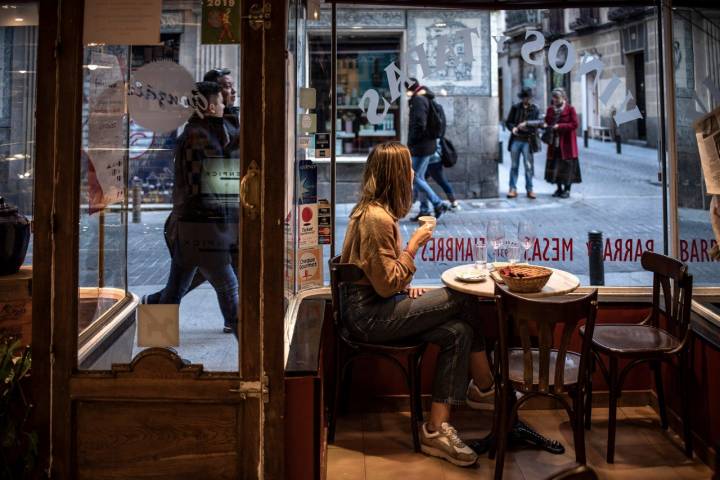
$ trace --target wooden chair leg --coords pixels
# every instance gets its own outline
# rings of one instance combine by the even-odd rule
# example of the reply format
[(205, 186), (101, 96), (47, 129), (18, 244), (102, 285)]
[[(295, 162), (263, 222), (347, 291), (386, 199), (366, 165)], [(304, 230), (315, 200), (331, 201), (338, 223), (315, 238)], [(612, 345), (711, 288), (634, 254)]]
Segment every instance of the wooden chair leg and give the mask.
[(668, 423), (664, 393), (661, 364), (658, 360), (651, 363), (651, 369), (653, 370), (655, 383), (657, 392), (658, 406), (661, 422), (661, 426), (663, 430), (668, 430)]
[(589, 360), (588, 371), (586, 385), (586, 401), (584, 411), (584, 428), (590, 431), (591, 427), (592, 403), (592, 378), (596, 368), (594, 355), (591, 353), (588, 360)]
[(332, 404), (330, 406), (330, 412), (328, 420), (328, 432), (327, 441), (329, 444), (333, 444), (335, 440), (336, 424), (339, 406), (341, 391), (344, 350), (342, 344), (338, 341), (336, 345), (335, 362), (335, 380)]
[(495, 465), (494, 476), (495, 480), (502, 480), (503, 475), (505, 454), (507, 449), (508, 436), (510, 429), (510, 417), (508, 399), (508, 391), (509, 387), (506, 385), (501, 386), (501, 396), (499, 404), (500, 410), (498, 424), (499, 428), (496, 434), (495, 442), (496, 444)]
[(692, 458), (693, 448), (692, 441), (690, 398), (692, 373), (690, 368), (689, 355), (685, 352), (680, 355), (680, 368), (681, 386), (683, 394), (681, 397), (682, 408), (683, 434), (685, 446), (685, 452), (688, 458)]
[(585, 398), (583, 398), (583, 390), (579, 384), (573, 398), (573, 410), (571, 418), (571, 424), (573, 429), (574, 439), (574, 446), (576, 454), (576, 462), (580, 464), (586, 464), (585, 433), (585, 428), (584, 421), (585, 417), (584, 412), (584, 406)]
[(411, 429), (414, 451), (417, 453), (421, 451), (420, 446), (420, 442), (418, 428), (418, 412), (417, 385), (420, 381), (417, 377), (417, 357), (414, 355), (408, 355), (407, 362), (407, 371), (411, 417)]
[(348, 413), (349, 393), (352, 385), (353, 361), (346, 361), (345, 364), (344, 370), (342, 373), (341, 390), (339, 400), (339, 408), (341, 413), (345, 415)]
[(422, 397), (422, 358), (423, 354), (422, 352), (417, 355), (415, 359), (413, 365), (416, 370), (416, 376), (415, 374), (416, 381), (415, 386), (416, 390), (415, 392), (416, 410), (417, 414), (418, 424), (422, 424), (424, 420), (423, 412)]
[(617, 403), (619, 394), (618, 375), (618, 359), (614, 356), (610, 356), (609, 361), (609, 410), (608, 433), (607, 456), (607, 463), (614, 464), (615, 437), (616, 435), (617, 409)]

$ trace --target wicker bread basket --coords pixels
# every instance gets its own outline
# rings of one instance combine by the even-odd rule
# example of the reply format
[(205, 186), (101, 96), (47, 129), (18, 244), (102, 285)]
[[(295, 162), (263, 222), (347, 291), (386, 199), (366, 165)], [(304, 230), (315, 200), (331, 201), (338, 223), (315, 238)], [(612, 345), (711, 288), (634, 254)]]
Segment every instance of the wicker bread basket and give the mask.
[[(508, 287), (510, 291), (521, 293), (533, 293), (541, 291), (553, 273), (550, 269), (543, 267), (531, 265), (515, 265), (499, 269), (498, 273)], [(509, 272), (513, 275), (508, 275)]]

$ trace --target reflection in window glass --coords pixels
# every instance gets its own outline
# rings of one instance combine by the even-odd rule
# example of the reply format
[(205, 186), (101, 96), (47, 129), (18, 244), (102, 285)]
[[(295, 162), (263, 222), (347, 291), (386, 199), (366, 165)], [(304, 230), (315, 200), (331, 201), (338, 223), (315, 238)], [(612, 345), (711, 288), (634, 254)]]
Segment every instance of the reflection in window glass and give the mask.
[[(375, 143), (363, 144), (359, 136), (370, 125), (374, 132), (389, 131), (412, 148), (416, 180), (416, 202), (409, 216), (399, 221), (404, 238), (409, 238), (417, 225), (413, 218), (426, 213), (440, 217), (433, 239), (417, 254), (417, 283), (438, 284), (442, 272), (451, 266), (473, 262), (473, 243), (488, 238), (488, 222), (498, 220), (502, 235), (495, 234), (498, 248), (490, 252), (490, 260), (507, 261), (508, 244), (524, 239), (530, 223), (531, 242), (521, 256), (524, 260), (573, 272), (586, 285), (591, 283), (589, 232), (602, 233), (598, 251), (604, 272), (593, 272), (593, 283), (620, 286), (649, 285), (651, 278), (639, 264), (643, 251), (663, 252), (662, 184), (659, 180), (658, 62), (656, 10), (651, 7), (519, 10), (511, 11), (449, 10), (347, 7), (338, 9), (337, 128), (337, 181), (335, 249), (341, 251), (349, 212), (357, 199), (367, 149)], [(401, 75), (420, 79), (411, 93), (433, 99), (445, 114), (445, 138), (452, 143), (458, 159), (453, 166), (445, 166), (431, 140), (413, 138), (412, 130), (417, 126), (427, 134), (427, 115), (415, 118)], [(326, 9), (317, 22), (309, 22), (311, 60), (325, 58), (329, 49), (330, 11)], [(330, 81), (328, 68), (310, 66), (311, 82), (327, 91)], [(357, 100), (373, 90), (379, 100), (377, 111)], [(364, 54), (379, 59), (378, 69), (359, 61)], [(351, 117), (340, 108), (348, 104), (356, 109)], [(388, 52), (385, 59), (374, 54), (374, 47)], [(319, 186), (330, 177), (319, 174)], [(391, 105), (384, 113), (383, 98)], [(324, 160), (315, 159), (321, 172)], [(373, 84), (374, 71), (381, 73)], [(563, 102), (553, 100), (554, 91)], [(521, 97), (529, 97), (526, 108)], [(328, 128), (319, 121), (318, 129)]]
[[(145, 304), (179, 304), (179, 355), (195, 363), (203, 363), (206, 370), (237, 371), (238, 355), (236, 335), (238, 299), (237, 262), (240, 170), (239, 159), (239, 108), (240, 48), (235, 39), (213, 30), (215, 24), (206, 22), (208, 30), (202, 31), (203, 4), (198, 0), (193, 2), (163, 1), (160, 42), (156, 45), (94, 45), (85, 47), (80, 245), (80, 331), (86, 328), (85, 342), (81, 333), (81, 357), (114, 356), (114, 361), (127, 362), (141, 349), (132, 329), (100, 345), (99, 326), (115, 325), (120, 302), (134, 293)], [(176, 310), (171, 307), (153, 317), (174, 324)], [(109, 368), (109, 363), (102, 361), (88, 368)], [(150, 328), (161, 332), (170, 331), (154, 322)], [(100, 353), (84, 352), (97, 344)]]
[[(718, 241), (711, 227), (710, 197), (703, 175), (697, 141), (693, 123), (720, 105), (720, 15), (720, 9), (673, 9), (673, 52), (676, 105), (676, 123), (675, 127), (678, 155), (678, 173), (677, 177), (680, 239), (678, 257), (681, 261), (689, 263), (696, 285), (716, 285), (720, 279), (720, 271), (708, 253)], [(716, 143), (720, 146), (720, 131), (716, 128), (710, 128), (707, 133), (717, 139)], [(720, 219), (716, 214), (715, 222), (720, 233)], [(718, 151), (717, 147), (713, 149), (711, 143), (710, 154)]]

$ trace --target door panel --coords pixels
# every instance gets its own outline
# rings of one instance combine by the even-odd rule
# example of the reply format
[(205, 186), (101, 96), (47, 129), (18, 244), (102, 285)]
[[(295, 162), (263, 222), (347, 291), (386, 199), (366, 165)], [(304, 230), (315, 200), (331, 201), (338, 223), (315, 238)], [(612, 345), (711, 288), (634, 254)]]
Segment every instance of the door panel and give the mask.
[[(55, 115), (44, 124), (47, 134), (39, 135), (38, 152), (47, 154), (37, 169), (44, 173), (35, 186), (42, 193), (36, 212), (40, 242), (47, 249), (36, 256), (37, 263), (50, 265), (34, 293), (34, 311), (50, 314), (33, 318), (36, 333), (44, 336), (34, 357), (35, 378), (46, 380), (52, 390), (52, 405), (39, 386), (38, 418), (53, 418), (52, 426), (39, 432), (49, 447), (40, 462), (51, 468), (53, 479), (87, 478), (282, 478), (281, 454), (283, 405), (283, 239), (284, 148), (277, 148), (278, 139), (285, 139), (284, 102), (286, 0), (271, 0), (272, 29), (242, 27), (240, 138), (241, 176), (247, 173), (252, 163), (258, 168), (255, 187), (260, 194), (254, 215), (241, 214), (238, 276), (241, 282), (240, 303), (240, 366), (232, 372), (208, 373), (200, 362), (182, 357), (166, 347), (141, 350), (129, 363), (114, 364), (111, 370), (93, 372), (78, 370), (79, 253), (82, 245), (79, 225), (82, 197), (80, 180), (84, 174), (79, 153), (83, 144), (82, 114), (85, 54), (82, 43), (83, 0), (61, 0), (47, 20), (48, 29), (40, 49), (46, 62), (39, 70), (38, 86), (53, 102), (39, 102)], [(196, 81), (206, 69), (222, 66), (222, 57), (212, 57), (194, 71)], [(180, 9), (200, 10), (202, 2), (164, 0)], [(196, 28), (198, 24), (183, 16), (172, 28)], [(128, 245), (128, 259), (144, 254), (145, 246)], [(243, 1), (241, 13), (244, 19), (251, 15), (251, 3)], [(269, 384), (270, 395), (261, 393), (261, 386)], [(60, 18), (56, 32), (51, 18)], [(95, 234), (103, 245), (99, 228)], [(97, 272), (107, 266), (99, 262)]]

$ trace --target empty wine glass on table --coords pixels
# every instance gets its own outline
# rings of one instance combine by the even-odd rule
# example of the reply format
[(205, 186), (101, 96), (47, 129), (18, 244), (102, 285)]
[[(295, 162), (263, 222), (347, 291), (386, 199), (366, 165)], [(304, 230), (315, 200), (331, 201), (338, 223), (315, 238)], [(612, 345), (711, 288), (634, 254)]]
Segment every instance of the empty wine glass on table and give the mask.
[(493, 247), (493, 259), (497, 261), (498, 250), (502, 245), (505, 239), (505, 234), (503, 225), (500, 220), (491, 220), (488, 222), (487, 233), (487, 237), (491, 243)]
[(475, 268), (480, 271), (485, 271), (487, 268), (487, 246), (484, 239), (481, 239), (476, 242), (473, 247), (474, 251), (473, 251), (475, 263)]
[(518, 242), (510, 241), (506, 243), (506, 251), (507, 259), (510, 264), (514, 264), (518, 262), (520, 254), (520, 246)]
[(524, 249), (524, 253), (523, 257), (527, 260), (527, 251), (533, 246), (536, 237), (534, 225), (530, 221), (524, 220), (519, 222), (518, 227), (518, 240), (523, 248)]

